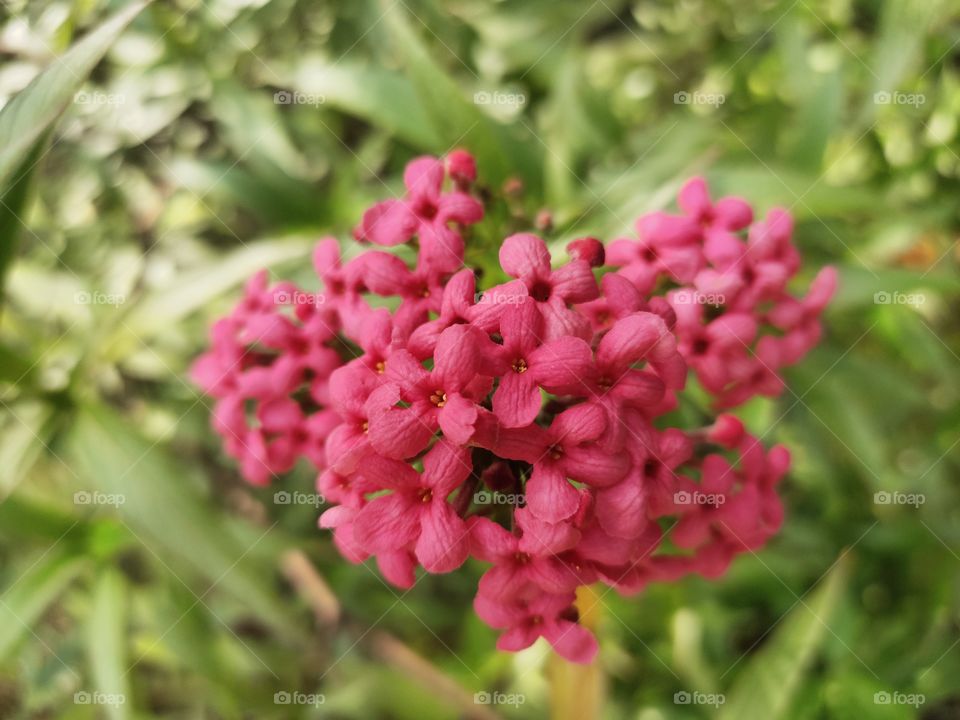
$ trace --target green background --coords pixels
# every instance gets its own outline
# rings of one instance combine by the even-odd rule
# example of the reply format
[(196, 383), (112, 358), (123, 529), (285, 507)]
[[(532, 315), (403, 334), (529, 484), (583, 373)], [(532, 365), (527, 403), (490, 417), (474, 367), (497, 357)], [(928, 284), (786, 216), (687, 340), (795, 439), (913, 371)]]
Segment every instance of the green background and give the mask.
[[(782, 490), (788, 513), (784, 531), (760, 553), (740, 557), (725, 578), (654, 587), (637, 598), (602, 595), (599, 625), (606, 718), (960, 718), (960, 401), (960, 259), (957, 194), (960, 169), (960, 6), (955, 2), (787, 0), (778, 2), (576, 0), (462, 1), (167, 0), (103, 26), (127, 2), (6, 0), (0, 17), (0, 278), (0, 718), (446, 718), (493, 711), (503, 717), (548, 717), (549, 680), (544, 646), (511, 657), (494, 651), (495, 634), (475, 618), (469, 605), (481, 566), (423, 579), (405, 593), (386, 587), (374, 569), (341, 562), (309, 505), (283, 505), (242, 483), (209, 427), (210, 402), (185, 380), (189, 363), (204, 347), (208, 324), (236, 301), (242, 282), (260, 266), (315, 288), (308, 252), (321, 233), (346, 238), (367, 204), (402, 192), (401, 168), (412, 157), (466, 146), (479, 158), (481, 183), (493, 192), (516, 176), (525, 190), (485, 219), (469, 258), (487, 269), (495, 242), (550, 210), (550, 241), (628, 233), (637, 214), (669, 205), (685, 177), (704, 173), (715, 190), (793, 211), (805, 267), (798, 289), (826, 262), (840, 269), (841, 289), (826, 315), (824, 343), (788, 375), (789, 389), (778, 401), (753, 401), (741, 414), (755, 433), (790, 446), (796, 463)], [(319, 621), (283, 571), (290, 550), (304, 552), (343, 606), (339, 618)], [(478, 691), (523, 694), (522, 707), (473, 705)], [(322, 706), (276, 705), (276, 692), (323, 693)], [(721, 708), (674, 702), (677, 692), (724, 694)], [(922, 493), (920, 506), (876, 503), (875, 492)], [(314, 474), (302, 466), (278, 487), (310, 493)], [(876, 693), (922, 694), (920, 707), (878, 703)], [(83, 504), (76, 492), (123, 494), (122, 505)], [(82, 704), (76, 692), (124, 695), (122, 705)], [(280, 91), (299, 92), (304, 103), (275, 103)]]

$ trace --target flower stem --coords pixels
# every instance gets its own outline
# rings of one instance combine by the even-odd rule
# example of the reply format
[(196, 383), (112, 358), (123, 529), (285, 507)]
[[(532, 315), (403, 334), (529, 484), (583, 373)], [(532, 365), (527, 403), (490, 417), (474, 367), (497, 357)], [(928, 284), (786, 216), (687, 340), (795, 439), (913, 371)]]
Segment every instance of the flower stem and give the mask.
[[(601, 717), (605, 691), (605, 684), (599, 654), (592, 663), (586, 666), (572, 663), (553, 653), (550, 659), (549, 669), (551, 720), (594, 720)], [(602, 607), (595, 589), (590, 586), (581, 586), (577, 592), (576, 606), (580, 614), (580, 623), (595, 633), (602, 614)]]

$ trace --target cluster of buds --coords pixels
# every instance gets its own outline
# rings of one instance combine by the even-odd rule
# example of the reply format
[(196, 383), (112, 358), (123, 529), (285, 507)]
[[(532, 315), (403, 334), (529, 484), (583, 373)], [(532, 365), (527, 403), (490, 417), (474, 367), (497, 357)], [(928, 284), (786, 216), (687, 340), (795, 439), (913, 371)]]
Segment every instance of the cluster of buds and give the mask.
[[(342, 262), (336, 239), (320, 242), (313, 261), (324, 288), (312, 295), (285, 282), (269, 288), (263, 274), (252, 280), (240, 305), (212, 328), (212, 347), (194, 365), (193, 379), (217, 400), (213, 424), (250, 483), (263, 484), (304, 457), (318, 469), (318, 488), (330, 505), (319, 518), (349, 562), (374, 558), (385, 579), (402, 588), (413, 586), (418, 568), (429, 573), (453, 572), (471, 557), (489, 564), (479, 583), (474, 610), (500, 634), (498, 648), (518, 651), (544, 636), (569, 661), (590, 662), (598, 650), (595, 637), (577, 621), (576, 588), (600, 582), (626, 595), (691, 573), (719, 577), (737, 553), (758, 549), (779, 529), (784, 513), (775, 487), (790, 465), (786, 448), (765, 449), (728, 410), (757, 395), (775, 395), (783, 389), (779, 369), (800, 359), (820, 338), (819, 316), (834, 290), (833, 270), (822, 271), (803, 300), (792, 297), (785, 288), (800, 266), (788, 213), (777, 209), (757, 223), (748, 204), (734, 197), (711, 202), (702, 179), (691, 180), (680, 192), (681, 214), (652, 213), (637, 221), (637, 239), (616, 239), (607, 250), (595, 237), (568, 244), (566, 262), (555, 267), (546, 242), (529, 232), (510, 235), (498, 250), (505, 281), (478, 293), (476, 272), (463, 266), (465, 242), (485, 211), (475, 191), (476, 167), (471, 155), (457, 150), (442, 160), (426, 156), (412, 161), (405, 171), (406, 197), (377, 204), (366, 212), (353, 236), (363, 246), (404, 247), (401, 253), (369, 248)], [(688, 367), (714, 402), (701, 428), (676, 428), (678, 398), (688, 384)]]

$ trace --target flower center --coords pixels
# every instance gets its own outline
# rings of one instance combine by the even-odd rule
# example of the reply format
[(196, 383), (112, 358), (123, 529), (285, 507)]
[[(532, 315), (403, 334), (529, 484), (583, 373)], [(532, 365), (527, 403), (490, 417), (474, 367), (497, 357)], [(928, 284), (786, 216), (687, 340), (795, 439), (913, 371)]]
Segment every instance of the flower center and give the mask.
[(365, 420), (360, 424), (360, 429), (362, 433), (367, 434), (369, 429), (369, 422)]
[(549, 455), (552, 459), (556, 460), (560, 459), (563, 455), (563, 448), (559, 445), (552, 445), (548, 450)]
[(385, 361), (380, 360), (375, 365), (375, 371), (379, 374), (383, 374), (385, 371), (385, 366), (386, 368)]
[(514, 555), (514, 561), (521, 565), (525, 565), (530, 562), (531, 558), (528, 553), (520, 552), (516, 552)]
[(427, 503), (431, 502), (433, 495), (433, 489), (428, 487), (420, 489), (418, 496), (422, 503)]
[(704, 338), (700, 338), (694, 341), (692, 349), (693, 353), (697, 355), (702, 355), (706, 353), (709, 347), (709, 342)]
[(436, 407), (441, 408), (445, 405), (447, 400), (447, 396), (445, 392), (441, 390), (435, 390), (429, 397), (430, 402), (436, 406)]
[(530, 296), (539, 302), (545, 302), (550, 298), (552, 290), (551, 286), (547, 283), (542, 281), (537, 281), (529, 291)]
[(519, 374), (525, 373), (528, 368), (527, 362), (522, 358), (516, 360), (512, 363), (512, 367), (513, 371)]

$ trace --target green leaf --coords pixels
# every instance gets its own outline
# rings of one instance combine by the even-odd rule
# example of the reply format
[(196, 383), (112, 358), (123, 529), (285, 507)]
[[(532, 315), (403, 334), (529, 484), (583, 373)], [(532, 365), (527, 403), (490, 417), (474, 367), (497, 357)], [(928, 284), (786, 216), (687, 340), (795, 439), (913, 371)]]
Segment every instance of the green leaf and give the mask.
[[(7, 268), (12, 261), (16, 251), (17, 241), (26, 211), (33, 173), (47, 146), (47, 138), (45, 135), (37, 142), (17, 169), (8, 185), (0, 184), (0, 297), (2, 297)], [(7, 354), (0, 349), (0, 360), (4, 360)]]
[(292, 80), (292, 87), (301, 92), (322, 96), (326, 105), (363, 119), (373, 125), (383, 128), (401, 140), (425, 151), (438, 149), (443, 141), (432, 127), (428, 116), (419, 102), (413, 85), (399, 73), (346, 61), (331, 63), (315, 58), (311, 58), (298, 65)]
[(11, 586), (4, 589), (0, 598), (0, 658), (7, 658), (24, 636), (33, 635), (33, 625), (66, 588), (80, 573), (88, 562), (85, 558), (71, 555), (65, 548), (44, 553), (23, 575), (19, 575)]
[(243, 282), (260, 269), (295, 260), (306, 260), (314, 239), (296, 237), (283, 239), (252, 242), (229, 254), (212, 258), (210, 263), (179, 275), (172, 284), (149, 293), (139, 300), (125, 321), (130, 331), (144, 338), (155, 332), (168, 328), (174, 323), (186, 317), (223, 293)]
[(136, 0), (82, 39), (36, 78), (0, 111), (0, 187), (7, 187), (10, 179), (36, 149), (37, 143), (71, 102), (77, 89), (101, 59), (117, 37), (147, 4), (150, 0)]
[(93, 605), (87, 628), (87, 646), (95, 689), (107, 696), (111, 696), (118, 701), (103, 703), (104, 714), (111, 720), (122, 720), (130, 715), (131, 699), (127, 671), (128, 665), (126, 648), (127, 628), (127, 609), (125, 580), (115, 569), (100, 570), (93, 593)]
[(826, 635), (831, 618), (843, 595), (848, 577), (847, 559), (843, 556), (823, 580), (815, 591), (801, 600), (778, 627), (772, 636), (752, 657), (737, 677), (719, 716), (720, 720), (775, 720), (785, 716), (803, 679)]
[(274, 545), (268, 537), (270, 529), (249, 529), (243, 534), (236, 523), (213, 508), (201, 492), (195, 475), (162, 445), (151, 443), (141, 436), (121, 417), (105, 407), (87, 407), (80, 410), (68, 436), (68, 448), (72, 466), (90, 491), (96, 490), (124, 498), (117, 512), (151, 556), (160, 557), (162, 561), (198, 574), (212, 582), (205, 593), (221, 588), (278, 630), (284, 630), (286, 618), (280, 604), (267, 590), (274, 565), (265, 563), (265, 549)]
[(529, 183), (537, 182), (540, 177), (533, 160), (539, 153), (538, 143), (526, 136), (527, 142), (519, 142), (507, 132), (507, 128), (496, 124), (475, 105), (467, 100), (462, 90), (449, 74), (432, 59), (428, 50), (409, 22), (403, 3), (385, 3), (384, 20), (414, 88), (416, 95), (441, 143), (432, 150), (442, 153), (461, 145), (469, 148), (476, 158), (483, 175), (494, 185), (498, 185), (511, 175), (521, 175)]

